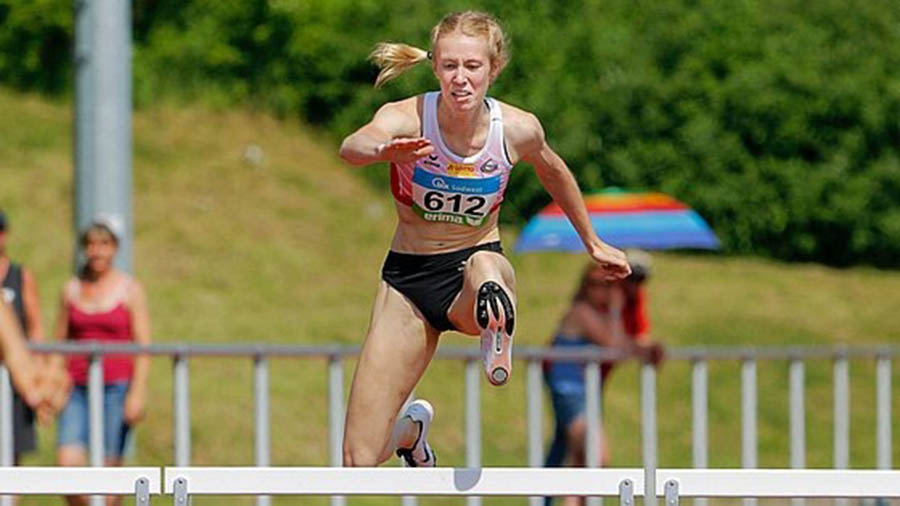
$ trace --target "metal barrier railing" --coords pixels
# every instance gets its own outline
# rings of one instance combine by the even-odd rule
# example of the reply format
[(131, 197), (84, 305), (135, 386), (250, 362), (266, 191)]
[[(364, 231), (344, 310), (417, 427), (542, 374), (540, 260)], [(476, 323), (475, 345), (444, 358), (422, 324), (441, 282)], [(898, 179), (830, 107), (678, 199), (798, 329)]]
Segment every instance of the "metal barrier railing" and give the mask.
[[(692, 362), (692, 429), (693, 467), (704, 468), (708, 466), (708, 362), (729, 360), (741, 362), (742, 466), (748, 469), (757, 468), (757, 362), (783, 360), (789, 362), (790, 396), (791, 467), (801, 468), (805, 465), (804, 365), (807, 360), (833, 359), (835, 414), (834, 433), (835, 469), (847, 469), (849, 453), (849, 385), (848, 360), (852, 358), (876, 359), (876, 469), (891, 469), (891, 361), (900, 354), (900, 346), (874, 347), (830, 348), (678, 348), (668, 349), (668, 360)], [(341, 466), (344, 398), (343, 360), (359, 355), (359, 346), (163, 344), (147, 346), (92, 343), (31, 344), (36, 352), (88, 355), (90, 359), (88, 389), (91, 414), (90, 461), (93, 466), (102, 465), (102, 356), (108, 354), (141, 354), (169, 356), (173, 358), (174, 448), (175, 467), (190, 467), (191, 450), (190, 431), (189, 360), (195, 357), (248, 357), (253, 359), (254, 379), (255, 462), (257, 466), (269, 466), (269, 358), (318, 358), (328, 360), (330, 465)], [(588, 467), (599, 465), (597, 423), (602, 415), (600, 400), (600, 361), (627, 360), (628, 356), (608, 350), (562, 350), (542, 348), (516, 348), (513, 358), (526, 361), (527, 390), (526, 394), (528, 465), (536, 468), (543, 464), (541, 362), (547, 359), (586, 362), (587, 412), (590, 421), (586, 451)], [(445, 348), (438, 349), (436, 359), (465, 361), (465, 400), (466, 465), (471, 468), (481, 468), (480, 351), (476, 348)], [(643, 486), (648, 506), (655, 503), (657, 463), (656, 370), (648, 363), (641, 366), (641, 383)], [(5, 369), (0, 366), (0, 425), (0, 465), (12, 465), (11, 408), (11, 392)], [(404, 505), (414, 504), (414, 497), (404, 497)], [(480, 503), (474, 495), (467, 500), (473, 506)], [(268, 497), (258, 497), (258, 504), (268, 504)], [(343, 498), (335, 497), (332, 503), (341, 504)], [(539, 504), (540, 498), (532, 497), (532, 504)]]

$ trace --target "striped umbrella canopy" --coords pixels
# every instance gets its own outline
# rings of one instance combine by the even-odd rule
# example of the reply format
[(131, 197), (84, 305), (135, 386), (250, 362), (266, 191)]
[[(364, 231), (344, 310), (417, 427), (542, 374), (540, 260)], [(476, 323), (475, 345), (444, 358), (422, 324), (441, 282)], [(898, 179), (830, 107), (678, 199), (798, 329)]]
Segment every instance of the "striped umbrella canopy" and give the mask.
[[(684, 248), (707, 249), (718, 249), (720, 245), (718, 238), (699, 214), (680, 201), (660, 192), (632, 192), (614, 188), (585, 196), (584, 200), (594, 229), (604, 241), (619, 248), (638, 248), (650, 250)], [(526, 224), (515, 246), (516, 252), (543, 251), (583, 251), (585, 247), (559, 205), (552, 203), (543, 209)]]

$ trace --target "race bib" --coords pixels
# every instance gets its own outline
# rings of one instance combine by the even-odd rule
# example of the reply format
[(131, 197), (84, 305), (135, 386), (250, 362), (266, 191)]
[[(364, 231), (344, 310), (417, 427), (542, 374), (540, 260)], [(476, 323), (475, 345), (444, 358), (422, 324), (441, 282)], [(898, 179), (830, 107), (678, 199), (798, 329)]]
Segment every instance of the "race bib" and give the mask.
[(427, 221), (450, 223), (474, 227), (481, 227), (497, 199), (501, 181), (500, 175), (486, 178), (462, 178), (430, 173), (416, 166), (412, 181), (413, 210)]

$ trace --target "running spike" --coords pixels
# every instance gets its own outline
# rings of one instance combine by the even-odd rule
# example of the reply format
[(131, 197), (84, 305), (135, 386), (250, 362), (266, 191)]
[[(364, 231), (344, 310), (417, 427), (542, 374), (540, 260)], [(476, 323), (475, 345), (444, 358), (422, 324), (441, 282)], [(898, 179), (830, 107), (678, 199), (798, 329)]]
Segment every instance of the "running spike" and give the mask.
[(418, 427), (418, 433), (416, 439), (411, 448), (398, 448), (395, 453), (403, 459), (405, 467), (436, 467), (436, 455), (427, 442), (427, 436), (429, 428), (434, 416), (434, 409), (428, 401), (420, 399), (409, 404), (402, 417), (409, 417)]
[(497, 282), (487, 281), (479, 287), (475, 313), (477, 323), (481, 329), (481, 346), (486, 375), (490, 383), (497, 386), (505, 384), (508, 380), (511, 372), (511, 353), (515, 319), (512, 301), (504, 289)]

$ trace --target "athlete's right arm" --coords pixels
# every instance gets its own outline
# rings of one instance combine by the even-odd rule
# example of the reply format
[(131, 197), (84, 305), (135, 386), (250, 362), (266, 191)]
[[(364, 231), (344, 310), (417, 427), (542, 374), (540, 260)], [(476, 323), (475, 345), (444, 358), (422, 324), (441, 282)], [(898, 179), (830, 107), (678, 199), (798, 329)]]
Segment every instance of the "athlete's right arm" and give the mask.
[(0, 299), (0, 358), (9, 371), (13, 385), (29, 406), (37, 406), (41, 399), (35, 388), (37, 380), (35, 365), (30, 353), (25, 346), (25, 337), (13, 312), (8, 304)]
[(340, 148), (339, 156), (351, 165), (360, 166), (383, 161), (388, 161), (400, 163), (417, 159), (433, 152), (430, 141), (419, 136), (419, 121), (416, 109), (416, 97), (405, 100), (386, 104), (378, 110), (371, 121), (344, 139)]

